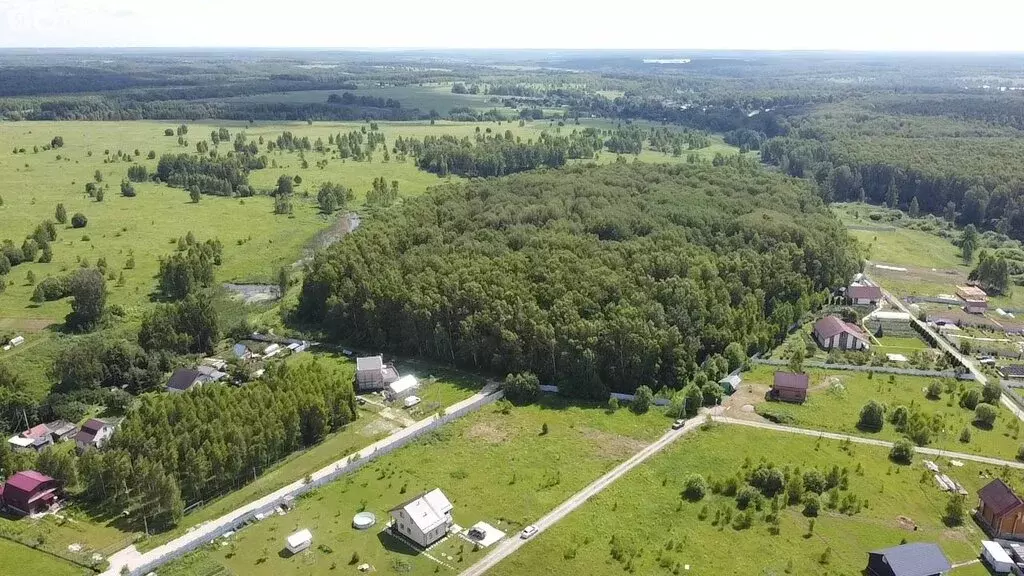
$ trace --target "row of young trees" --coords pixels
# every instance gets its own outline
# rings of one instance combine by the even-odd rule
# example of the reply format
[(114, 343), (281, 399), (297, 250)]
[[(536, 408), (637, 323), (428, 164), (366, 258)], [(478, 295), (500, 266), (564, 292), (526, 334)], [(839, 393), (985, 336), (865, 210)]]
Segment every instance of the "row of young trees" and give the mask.
[(316, 257), (303, 283), (298, 315), (337, 337), (372, 348), (382, 348), (503, 373), (531, 372), (574, 395), (605, 399), (609, 391), (631, 392), (641, 385), (678, 388), (695, 377), (700, 363), (736, 343), (743, 352), (767, 348), (795, 320), (818, 303), (824, 288), (844, 283), (858, 267), (849, 238), (805, 185), (748, 167), (614, 165), (595, 169), (574, 168), (436, 188), (426, 196), (408, 200)]
[(172, 525), (181, 519), (183, 504), (208, 499), (244, 484), (293, 451), (319, 442), (328, 434), (355, 420), (357, 412), (350, 374), (341, 374), (319, 362), (296, 365), (277, 364), (260, 380), (240, 388), (210, 386), (188, 394), (144, 396), (139, 407), (129, 413), (107, 451), (89, 451), (78, 463), (78, 474), (83, 490), (83, 497), (111, 510), (128, 510), (130, 518), (146, 517), (150, 525)]

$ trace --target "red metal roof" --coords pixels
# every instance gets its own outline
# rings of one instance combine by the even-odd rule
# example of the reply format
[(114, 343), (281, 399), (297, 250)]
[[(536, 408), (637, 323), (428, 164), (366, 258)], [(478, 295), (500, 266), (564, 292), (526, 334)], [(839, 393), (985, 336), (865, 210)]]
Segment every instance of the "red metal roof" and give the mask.
[(881, 289), (877, 286), (859, 285), (853, 285), (848, 288), (847, 293), (848, 297), (852, 299), (870, 299), (877, 300), (881, 299), (882, 295)]
[(826, 316), (817, 321), (814, 326), (814, 332), (822, 339), (829, 339), (843, 332), (845, 332), (858, 339), (866, 341), (867, 337), (858, 326), (846, 322), (835, 316)]
[(803, 374), (788, 372), (780, 372), (774, 373), (773, 387), (776, 389), (807, 390), (809, 386), (809, 378), (807, 374)]
[(22, 433), (23, 436), (27, 438), (39, 438), (44, 437), (50, 434), (48, 427), (44, 424), (40, 424), (29, 429)]
[(42, 484), (53, 481), (53, 478), (35, 471), (30, 470), (16, 473), (6, 481), (7, 487), (12, 487), (27, 493), (31, 493), (37, 490)]
[(1015, 509), (1024, 503), (1002, 479), (995, 479), (983, 487), (979, 492), (979, 496), (981, 500), (987, 507), (991, 508), (996, 515), (1001, 516)]

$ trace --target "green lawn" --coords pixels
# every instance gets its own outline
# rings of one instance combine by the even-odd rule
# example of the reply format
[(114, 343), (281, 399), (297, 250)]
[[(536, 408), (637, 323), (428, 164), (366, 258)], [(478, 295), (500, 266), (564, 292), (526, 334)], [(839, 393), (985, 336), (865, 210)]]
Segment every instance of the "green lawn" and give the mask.
[[(807, 402), (801, 405), (776, 402), (763, 402), (756, 408), (787, 416), (793, 426), (874, 437), (885, 440), (893, 441), (903, 436), (887, 421), (882, 431), (875, 433), (862, 432), (856, 426), (862, 408), (870, 399), (883, 403), (891, 410), (900, 405), (918, 408), (931, 418), (938, 414), (937, 429), (929, 446), (946, 450), (979, 454), (1013, 460), (1021, 443), (1018, 439), (1019, 421), (1001, 405), (997, 407), (999, 416), (992, 430), (985, 430), (972, 424), (974, 412), (961, 408), (953, 398), (959, 396), (944, 392), (939, 400), (928, 400), (923, 389), (935, 379), (896, 375), (891, 383), (887, 374), (876, 374), (870, 378), (868, 372), (807, 370), (812, 380)], [(768, 390), (775, 369), (763, 366), (744, 374), (744, 385), (753, 385), (756, 390)], [(966, 428), (971, 431), (970, 443), (959, 442), (961, 431)], [(957, 386), (976, 386), (981, 387), (977, 383), (963, 382)]]
[(35, 576), (82, 576), (95, 574), (92, 571), (61, 560), (44, 552), (33, 549), (0, 537), (0, 576), (24, 576), (28, 574)]
[[(557, 397), (545, 397), (540, 405), (518, 408), (505, 415), (492, 405), (447, 426), (302, 499), (294, 511), (285, 516), (276, 516), (239, 531), (228, 546), (211, 546), (160, 571), (163, 576), (193, 574), (192, 565), (209, 566), (212, 560), (236, 574), (267, 575), (300, 574), (333, 574), (331, 565), (348, 572), (353, 553), (380, 573), (433, 573), (437, 564), (380, 532), (390, 508), (426, 490), (440, 487), (453, 502), (455, 522), (464, 527), (484, 520), (512, 535), (654, 439), (666, 431), (668, 420), (656, 410), (640, 417), (622, 409), (609, 415), (602, 406), (585, 407), (569, 405)], [(303, 527), (314, 533), (314, 547), (296, 557), (279, 556), (285, 536)], [(434, 552), (444, 552), (456, 558), (451, 563), (457, 570), (468, 566), (479, 554), (468, 544), (460, 548), (459, 540), (451, 539)], [(375, 528), (361, 533), (350, 527), (352, 515), (364, 508), (376, 514), (379, 521)], [(541, 435), (543, 425), (548, 424), (548, 434)]]
[[(948, 497), (938, 490), (930, 476), (923, 479), (919, 462), (910, 468), (890, 465), (885, 449), (859, 446), (845, 448), (841, 443), (721, 424), (709, 430), (699, 430), (637, 468), (490, 571), (495, 576), (543, 573), (617, 576), (626, 573), (657, 575), (682, 574), (798, 574), (859, 575), (867, 562), (867, 551), (911, 541), (938, 542), (953, 563), (976, 558), (984, 534), (972, 524), (950, 530), (940, 521)], [(686, 476), (698, 472), (710, 482), (723, 480), (763, 459), (779, 467), (826, 470), (834, 466), (849, 470), (849, 491), (866, 506), (853, 516), (823, 507), (811, 534), (800, 506), (782, 508), (778, 535), (772, 535), (764, 518), (769, 506), (756, 513), (751, 528), (737, 529), (723, 522), (712, 524), (717, 514), (727, 511), (739, 515), (734, 498), (710, 494), (700, 502), (690, 502), (680, 497)], [(956, 470), (939, 463), (971, 492), (967, 505), (974, 505), (974, 491), (987, 481), (979, 476), (984, 470), (970, 464)], [(988, 572), (976, 565), (952, 571), (953, 576), (981, 576)], [(826, 548), (831, 550), (828, 565), (819, 563)], [(618, 561), (611, 553), (617, 547)]]
[[(38, 519), (24, 517), (14, 518), (0, 515), (0, 533), (5, 537), (25, 544), (34, 545), (47, 552), (88, 565), (93, 563), (92, 556), (97, 553), (104, 559), (111, 554), (131, 544), (134, 536), (122, 532), (111, 523), (97, 520), (80, 511), (73, 509), (65, 509), (60, 512), (61, 519), (51, 514)], [(42, 552), (32, 552), (40, 560), (45, 556)], [(77, 545), (78, 550), (68, 549), (72, 545)]]

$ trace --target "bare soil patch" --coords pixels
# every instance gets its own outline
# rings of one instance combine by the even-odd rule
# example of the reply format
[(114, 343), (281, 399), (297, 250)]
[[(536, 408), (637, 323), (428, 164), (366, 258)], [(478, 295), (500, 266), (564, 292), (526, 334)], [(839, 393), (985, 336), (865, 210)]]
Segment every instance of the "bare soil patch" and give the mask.
[(603, 457), (615, 459), (626, 459), (646, 447), (649, 443), (639, 440), (590, 428), (580, 428), (580, 432), (597, 447), (597, 454)]
[(499, 444), (505, 441), (509, 436), (508, 430), (497, 427), (493, 422), (476, 422), (471, 426), (467, 432), (467, 436), (472, 439), (481, 441), (490, 444)]
[(769, 387), (765, 385), (749, 383), (745, 381), (741, 385), (739, 389), (730, 396), (723, 397), (720, 414), (724, 416), (747, 420), (762, 422), (768, 421), (755, 412), (755, 407), (765, 401), (765, 394)]
[(916, 530), (917, 525), (910, 517), (902, 516), (897, 516), (896, 520), (899, 527), (906, 530), (912, 531)]

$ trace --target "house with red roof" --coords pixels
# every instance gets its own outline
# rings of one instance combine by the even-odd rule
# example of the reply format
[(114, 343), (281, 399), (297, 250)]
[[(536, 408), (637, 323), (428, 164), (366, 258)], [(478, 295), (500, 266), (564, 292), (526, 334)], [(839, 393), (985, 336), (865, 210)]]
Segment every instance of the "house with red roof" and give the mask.
[(1024, 539), (1024, 501), (1001, 479), (996, 478), (979, 490), (979, 504), (976, 515), (979, 522), (992, 537), (1008, 539)]
[(877, 286), (859, 284), (855, 284), (847, 287), (847, 296), (854, 305), (874, 305), (882, 299), (882, 293), (881, 288)]
[(836, 316), (826, 316), (814, 323), (813, 334), (815, 339), (819, 346), (826, 350), (867, 350), (870, 346), (868, 337), (858, 326), (844, 321)]
[(809, 387), (809, 375), (802, 373), (798, 373), (779, 371), (774, 374), (773, 383), (772, 387), (768, 393), (768, 399), (794, 403), (802, 403), (806, 400)]
[(9, 510), (19, 514), (28, 515), (46, 511), (56, 503), (59, 489), (58, 483), (55, 479), (35, 471), (22, 471), (11, 476), (0, 488), (0, 505)]
[(44, 424), (39, 424), (8, 439), (8, 443), (14, 451), (27, 452), (38, 452), (49, 446), (53, 443), (52, 435), (50, 429)]

